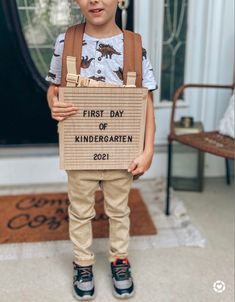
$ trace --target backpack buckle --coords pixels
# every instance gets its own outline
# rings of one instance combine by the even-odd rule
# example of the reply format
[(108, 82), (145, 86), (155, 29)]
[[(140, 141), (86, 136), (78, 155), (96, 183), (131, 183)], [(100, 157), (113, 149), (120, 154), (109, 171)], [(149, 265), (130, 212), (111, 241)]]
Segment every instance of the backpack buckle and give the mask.
[(127, 82), (125, 86), (126, 87), (136, 87), (136, 72), (127, 72)]
[(72, 84), (74, 84), (75, 87), (78, 83), (79, 79), (79, 75), (70, 73), (68, 73), (66, 77), (66, 81)]

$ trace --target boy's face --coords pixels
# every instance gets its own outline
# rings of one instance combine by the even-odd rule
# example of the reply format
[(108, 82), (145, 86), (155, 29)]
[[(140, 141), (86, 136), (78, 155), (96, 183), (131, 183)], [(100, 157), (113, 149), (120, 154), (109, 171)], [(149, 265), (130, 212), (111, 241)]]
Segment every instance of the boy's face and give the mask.
[(87, 22), (93, 25), (97, 25), (97, 26), (106, 24), (113, 20), (115, 23), (115, 17), (117, 6), (120, 1), (121, 0), (76, 0), (78, 5), (79, 5), (85, 17)]

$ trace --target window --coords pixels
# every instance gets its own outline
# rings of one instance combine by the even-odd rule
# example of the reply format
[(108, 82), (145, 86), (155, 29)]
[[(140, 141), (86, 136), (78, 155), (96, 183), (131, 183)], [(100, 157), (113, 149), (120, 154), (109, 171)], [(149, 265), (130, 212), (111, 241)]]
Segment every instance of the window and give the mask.
[(188, 0), (164, 0), (164, 15), (163, 38), (163, 52), (161, 72), (161, 101), (170, 101), (172, 97), (174, 92), (180, 85), (184, 83), (185, 57), (186, 40), (187, 26), (187, 18)]
[(83, 17), (79, 8), (74, 0), (16, 0), (22, 27), (31, 56), (43, 79), (48, 72), (50, 62), (52, 54), (52, 50), (57, 36), (60, 33), (65, 32), (66, 28), (71, 25), (77, 23), (81, 23)]

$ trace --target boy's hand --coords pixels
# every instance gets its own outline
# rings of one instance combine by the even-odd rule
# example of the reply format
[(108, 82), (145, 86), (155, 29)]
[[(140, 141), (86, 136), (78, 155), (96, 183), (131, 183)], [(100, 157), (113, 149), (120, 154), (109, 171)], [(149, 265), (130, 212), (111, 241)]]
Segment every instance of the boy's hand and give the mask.
[(150, 152), (144, 151), (141, 155), (134, 159), (130, 165), (128, 167), (128, 172), (131, 172), (134, 177), (133, 179), (136, 179), (143, 175), (145, 171), (147, 171), (151, 165), (152, 160), (153, 156), (153, 152)]
[(77, 113), (79, 109), (76, 107), (71, 103), (63, 102), (59, 101), (58, 97), (59, 91), (57, 86), (52, 86), (51, 88), (52, 90), (50, 95), (49, 104), (51, 110), (51, 114), (52, 118), (58, 121), (61, 121)]

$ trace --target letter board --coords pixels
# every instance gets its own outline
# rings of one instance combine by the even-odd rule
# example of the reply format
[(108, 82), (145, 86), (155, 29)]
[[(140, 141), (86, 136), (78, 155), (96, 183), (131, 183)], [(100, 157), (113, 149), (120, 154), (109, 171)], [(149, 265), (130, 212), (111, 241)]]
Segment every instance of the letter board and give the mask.
[(126, 87), (122, 88), (98, 87), (79, 87), (75, 88), (67, 87), (61, 87), (59, 90), (59, 99), (64, 102), (70, 102), (80, 109), (78, 113), (58, 123), (60, 163), (60, 169), (69, 170), (82, 170), (111, 169), (127, 169), (132, 160), (143, 152), (147, 103), (147, 94), (148, 92), (146, 88), (132, 88)]

